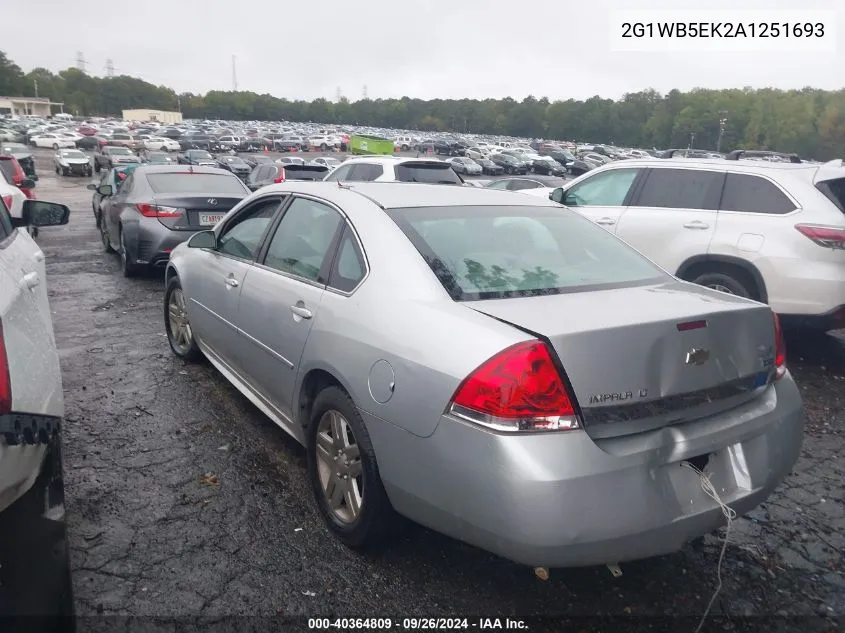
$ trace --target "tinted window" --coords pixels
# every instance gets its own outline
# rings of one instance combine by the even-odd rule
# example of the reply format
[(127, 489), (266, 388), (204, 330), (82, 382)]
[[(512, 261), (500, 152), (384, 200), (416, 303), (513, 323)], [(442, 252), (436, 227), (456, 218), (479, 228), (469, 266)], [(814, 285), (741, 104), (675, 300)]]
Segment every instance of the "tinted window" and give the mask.
[(351, 166), (351, 172), (346, 178), (346, 180), (355, 181), (374, 181), (384, 173), (382, 166), (378, 164), (359, 163)]
[(698, 209), (715, 210), (719, 208), (719, 199), (725, 174), (720, 172), (685, 169), (651, 169), (639, 195), (633, 206), (685, 209)]
[(313, 281), (325, 282), (319, 275), (341, 221), (340, 215), (328, 206), (308, 199), (296, 198), (285, 212), (268, 248), (264, 263), (268, 267)]
[(398, 181), (405, 182), (435, 183), (444, 184), (454, 184), (461, 185), (462, 181), (447, 163), (440, 164), (432, 163), (406, 163), (395, 166), (396, 177)]
[(521, 180), (514, 180), (509, 183), (508, 189), (513, 191), (517, 191), (521, 190), (538, 188), (544, 186), (541, 184), (533, 181)]
[(590, 221), (572, 212), (561, 212), (560, 208), (516, 206), (512, 207), (452, 207), (396, 209), (386, 211), (415, 246), (454, 300), (520, 297), (649, 283), (665, 279), (665, 274), (638, 253)]
[(845, 178), (840, 178), (838, 179), (823, 181), (816, 185), (819, 190), (845, 214)]
[(566, 193), (564, 203), (569, 206), (620, 206), (624, 203), (633, 182), (640, 170), (634, 169), (617, 169), (595, 175), (573, 186)]
[(783, 214), (795, 210), (795, 206), (776, 185), (761, 177), (751, 175), (727, 174), (720, 210), (778, 214)]
[(218, 251), (244, 259), (252, 259), (256, 256), (263, 236), (272, 218), (280, 203), (279, 198), (271, 198), (260, 201), (250, 208), (245, 210), (226, 226), (218, 241)]
[(5, 203), (0, 197), (0, 241), (5, 240), (14, 231), (9, 212), (5, 205)]
[(341, 239), (337, 256), (330, 274), (328, 285), (344, 292), (351, 292), (364, 276), (365, 272), (365, 265), (351, 229), (347, 226)]
[(219, 174), (178, 172), (147, 174), (147, 180), (155, 193), (194, 193), (200, 195), (215, 193), (220, 194), (245, 195), (247, 193), (244, 186), (236, 176), (227, 173)]
[(510, 181), (506, 180), (497, 180), (485, 186), (488, 188), (499, 190), (503, 190), (507, 189)]
[(352, 165), (342, 165), (326, 177), (325, 180), (330, 181), (335, 181), (348, 180), (348, 176), (352, 168)]
[(14, 165), (11, 160), (0, 160), (0, 170), (8, 183), (13, 184), (15, 177), (15, 169)]

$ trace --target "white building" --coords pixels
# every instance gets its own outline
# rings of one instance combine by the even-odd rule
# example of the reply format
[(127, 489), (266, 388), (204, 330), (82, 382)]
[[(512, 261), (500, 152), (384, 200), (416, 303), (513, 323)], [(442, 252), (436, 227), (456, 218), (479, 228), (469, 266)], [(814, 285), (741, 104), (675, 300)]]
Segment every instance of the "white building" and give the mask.
[(15, 116), (33, 116), (45, 118), (52, 115), (52, 106), (63, 107), (63, 103), (52, 102), (47, 98), (17, 97), (10, 97), (0, 96), (0, 114), (9, 114)]
[(153, 110), (149, 109), (134, 109), (132, 110), (123, 110), (122, 117), (124, 121), (141, 122), (156, 122), (168, 124), (182, 123), (182, 112)]

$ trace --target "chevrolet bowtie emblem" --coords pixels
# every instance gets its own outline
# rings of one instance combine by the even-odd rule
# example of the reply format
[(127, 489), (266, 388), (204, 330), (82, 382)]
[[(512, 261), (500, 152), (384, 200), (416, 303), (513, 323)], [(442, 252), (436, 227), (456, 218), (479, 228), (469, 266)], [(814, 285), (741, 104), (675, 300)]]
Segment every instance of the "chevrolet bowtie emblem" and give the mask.
[(699, 349), (693, 348), (687, 353), (685, 363), (688, 365), (702, 365), (709, 360), (710, 354), (708, 350), (703, 348)]

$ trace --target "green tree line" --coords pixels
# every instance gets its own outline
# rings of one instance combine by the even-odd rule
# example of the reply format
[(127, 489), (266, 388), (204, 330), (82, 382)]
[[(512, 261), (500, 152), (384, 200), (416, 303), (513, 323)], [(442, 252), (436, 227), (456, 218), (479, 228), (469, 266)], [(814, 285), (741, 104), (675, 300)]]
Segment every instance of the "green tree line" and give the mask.
[(807, 88), (801, 90), (753, 89), (694, 89), (688, 92), (673, 90), (664, 95), (650, 89), (624, 95), (619, 101), (595, 96), (585, 100), (572, 99), (557, 101), (529, 96), (520, 101), (513, 99), (370, 99), (334, 102), (321, 98), (310, 101), (283, 98), (245, 91), (211, 91), (203, 94), (182, 93), (129, 76), (93, 77), (72, 67), (55, 74), (44, 68), (36, 68), (27, 73), (0, 51), (0, 96), (35, 96), (46, 97), (64, 104), (65, 111), (73, 114), (120, 116), (122, 109), (145, 108), (182, 111), (184, 118), (335, 123), (418, 130), (465, 132), (610, 143), (627, 147), (687, 147), (691, 139), (695, 148), (716, 148), (722, 128), (721, 149), (754, 148), (797, 153), (807, 158), (830, 159), (845, 156), (845, 90), (829, 91)]

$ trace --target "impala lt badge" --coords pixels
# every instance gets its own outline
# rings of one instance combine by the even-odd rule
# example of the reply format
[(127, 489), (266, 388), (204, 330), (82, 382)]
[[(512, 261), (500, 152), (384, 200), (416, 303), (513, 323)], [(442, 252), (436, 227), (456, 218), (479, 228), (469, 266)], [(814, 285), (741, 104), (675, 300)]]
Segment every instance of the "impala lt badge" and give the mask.
[(217, 199), (215, 198), (209, 198), (208, 200), (207, 198), (207, 203), (212, 206), (216, 206), (218, 203)]
[(702, 365), (708, 361), (710, 357), (710, 354), (708, 350), (703, 348), (698, 349), (694, 348), (687, 353), (685, 363), (688, 365)]

